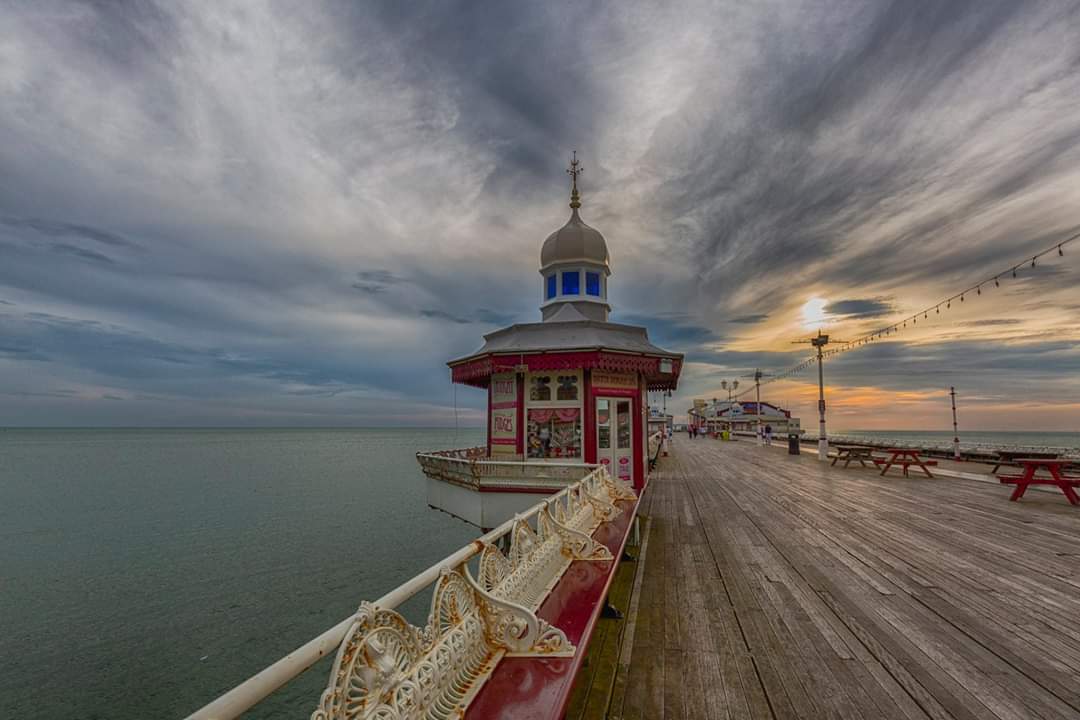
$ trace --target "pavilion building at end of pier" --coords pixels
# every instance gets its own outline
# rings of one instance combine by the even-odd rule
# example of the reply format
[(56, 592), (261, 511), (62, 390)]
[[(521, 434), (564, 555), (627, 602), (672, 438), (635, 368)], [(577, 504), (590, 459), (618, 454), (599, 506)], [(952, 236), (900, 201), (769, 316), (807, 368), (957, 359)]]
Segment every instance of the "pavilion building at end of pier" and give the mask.
[[(529, 482), (529, 478), (551, 477), (555, 467), (578, 466), (584, 471), (597, 464), (639, 489), (645, 486), (650, 447), (648, 392), (676, 390), (684, 356), (652, 344), (645, 327), (610, 321), (611, 262), (605, 237), (581, 219), (576, 160), (571, 165), (572, 182), (569, 220), (545, 239), (540, 252), (540, 322), (514, 324), (485, 335), (483, 345), (472, 354), (448, 362), (453, 382), (487, 391), (487, 435), (484, 447), (419, 455), (429, 480), (429, 503), (460, 516), (462, 506), (481, 501), (430, 483), (454, 482), (459, 475), (446, 469), (452, 461), (435, 461), (432, 456), (466, 458), (479, 481), (473, 493), (552, 492), (552, 483)], [(494, 479), (512, 474), (521, 481), (494, 483)], [(499, 503), (508, 508), (535, 499), (523, 498), (516, 502)], [(483, 478), (493, 480), (484, 488)]]

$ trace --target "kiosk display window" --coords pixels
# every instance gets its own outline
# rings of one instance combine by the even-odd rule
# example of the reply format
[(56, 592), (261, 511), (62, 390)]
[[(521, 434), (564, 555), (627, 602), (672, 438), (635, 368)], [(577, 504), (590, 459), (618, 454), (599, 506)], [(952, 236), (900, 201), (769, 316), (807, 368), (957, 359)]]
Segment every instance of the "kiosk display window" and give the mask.
[(533, 375), (530, 380), (530, 400), (536, 402), (551, 401), (551, 377), (546, 375)]
[(583, 457), (582, 443), (583, 429), (582, 402), (582, 372), (573, 370), (554, 371), (533, 373), (528, 376), (526, 412), (526, 456), (531, 459), (559, 459), (578, 460)]
[(577, 459), (581, 457), (581, 411), (577, 408), (552, 408), (550, 409), (530, 409), (528, 413), (528, 457), (533, 458), (556, 459), (562, 458)]

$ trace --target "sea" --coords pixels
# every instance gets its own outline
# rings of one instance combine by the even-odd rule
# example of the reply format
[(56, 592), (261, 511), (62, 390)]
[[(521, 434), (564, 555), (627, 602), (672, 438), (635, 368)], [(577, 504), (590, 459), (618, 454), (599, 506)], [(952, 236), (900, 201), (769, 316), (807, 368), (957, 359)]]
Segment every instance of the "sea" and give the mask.
[[(1066, 449), (1080, 453), (1080, 432), (1004, 431), (971, 431), (961, 430), (957, 435), (962, 446), (977, 446), (1002, 449), (1010, 447), (1033, 448), (1049, 447)], [(895, 442), (905, 446), (940, 447), (952, 446), (953, 430), (872, 430), (854, 429), (852, 430), (829, 430), (829, 434), (870, 441)], [(816, 426), (808, 429), (808, 436), (817, 437)]]
[[(480, 429), (0, 429), (0, 718), (50, 718), (54, 720), (135, 720), (181, 718), (351, 614), (362, 600), (373, 600), (472, 540), (479, 531), (426, 505), (424, 479), (413, 456), (417, 451), (479, 445), (485, 438)], [(247, 714), (245, 718), (308, 717), (329, 675), (328, 658)], [(1080, 433), (961, 433), (962, 440), (1002, 444), (1080, 446)], [(952, 432), (855, 431), (846, 434), (947, 444)], [(431, 596), (425, 591), (402, 609), (414, 623), (424, 619)]]
[[(77, 429), (0, 429), (0, 718), (50, 718), (56, 720), (137, 720), (181, 718), (353, 613), (362, 600), (374, 600), (470, 541), (479, 530), (426, 506), (424, 479), (413, 456), (418, 451), (482, 444), (483, 430), (409, 429)], [(330, 660), (324, 660), (244, 718), (308, 717), (328, 677)], [(414, 623), (426, 616), (430, 595), (425, 592), (404, 609)]]

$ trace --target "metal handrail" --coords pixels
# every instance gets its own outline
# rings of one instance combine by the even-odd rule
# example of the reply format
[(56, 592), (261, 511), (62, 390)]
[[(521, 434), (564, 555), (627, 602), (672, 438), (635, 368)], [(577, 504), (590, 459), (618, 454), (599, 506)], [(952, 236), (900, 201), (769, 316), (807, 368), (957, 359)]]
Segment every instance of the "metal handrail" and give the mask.
[(486, 457), (480, 458), (465, 458), (438, 454), (434, 452), (417, 453), (417, 458), (428, 458), (466, 464), (481, 464), (487, 466), (507, 466), (519, 468), (525, 466), (534, 466), (539, 468), (548, 467), (566, 467), (595, 469), (601, 466), (596, 463), (567, 462), (557, 461), (538, 461), (534, 460), (514, 461), (491, 460)]
[[(187, 717), (187, 720), (231, 720), (238, 717), (302, 673), (324, 657), (335, 652), (344, 639), (355, 618), (350, 616)], [(461, 548), (375, 601), (374, 605), (391, 611), (437, 581), (443, 569), (457, 567), (479, 554), (487, 544), (493, 544), (512, 530), (516, 523), (534, 518), (553, 502), (560, 501), (579, 486), (591, 480), (602, 468), (596, 468), (578, 481), (536, 504), (528, 510)]]

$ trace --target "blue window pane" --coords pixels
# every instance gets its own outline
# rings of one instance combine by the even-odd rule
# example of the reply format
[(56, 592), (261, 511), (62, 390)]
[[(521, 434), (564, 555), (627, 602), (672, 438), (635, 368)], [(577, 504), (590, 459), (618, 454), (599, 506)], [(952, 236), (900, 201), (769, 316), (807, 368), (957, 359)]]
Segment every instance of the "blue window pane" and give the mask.
[(557, 293), (556, 285), (557, 281), (557, 275), (554, 273), (547, 277), (546, 282), (546, 298), (549, 299), (554, 298)]
[(565, 295), (576, 295), (580, 294), (580, 274), (576, 271), (568, 271), (562, 273), (562, 293)]
[(598, 273), (586, 272), (586, 294), (593, 296), (600, 296), (600, 277)]

